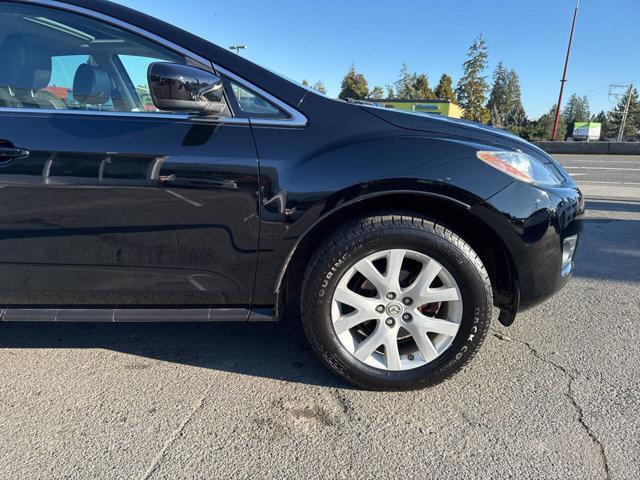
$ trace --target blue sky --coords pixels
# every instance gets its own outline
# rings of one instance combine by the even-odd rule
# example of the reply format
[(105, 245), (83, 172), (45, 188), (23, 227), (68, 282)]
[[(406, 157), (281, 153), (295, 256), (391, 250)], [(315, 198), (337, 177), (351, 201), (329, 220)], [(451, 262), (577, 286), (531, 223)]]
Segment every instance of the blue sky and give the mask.
[[(457, 82), (468, 46), (481, 31), (485, 35), (489, 48), (489, 75), (500, 59), (510, 68), (515, 68), (520, 76), (525, 107), (530, 117), (535, 118), (548, 111), (557, 98), (575, 0), (394, 0), (267, 0), (222, 1), (216, 0), (116, 0), (121, 3), (160, 18), (225, 47), (240, 43), (250, 47), (242, 54), (247, 58), (294, 79), (323, 80), (331, 96), (337, 96), (342, 76), (352, 63), (367, 77), (370, 87), (395, 82), (402, 63), (406, 62), (410, 70), (426, 73), (434, 87), (442, 73), (449, 73)], [(640, 83), (640, 0), (582, 0), (577, 25), (565, 99), (574, 92), (589, 97), (592, 111), (608, 109), (613, 105), (608, 97), (608, 84), (613, 83)]]

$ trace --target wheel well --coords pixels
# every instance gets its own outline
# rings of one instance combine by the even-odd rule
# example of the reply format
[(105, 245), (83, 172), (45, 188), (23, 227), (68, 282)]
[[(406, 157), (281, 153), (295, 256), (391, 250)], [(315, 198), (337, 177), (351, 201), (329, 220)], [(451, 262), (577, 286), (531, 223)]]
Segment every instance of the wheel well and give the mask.
[(348, 205), (329, 215), (317, 224), (300, 241), (286, 269), (281, 286), (278, 291), (278, 307), (276, 311), (281, 312), (286, 299), (297, 299), (299, 295), (308, 263), (313, 254), (324, 240), (343, 225), (356, 217), (380, 211), (389, 211), (425, 215), (449, 228), (466, 241), (479, 256), (488, 272), (493, 291), (495, 306), (512, 309), (518, 293), (515, 269), (509, 252), (500, 237), (485, 223), (472, 214), (461, 204), (439, 197), (428, 197), (418, 194), (399, 193), (380, 196), (364, 200)]

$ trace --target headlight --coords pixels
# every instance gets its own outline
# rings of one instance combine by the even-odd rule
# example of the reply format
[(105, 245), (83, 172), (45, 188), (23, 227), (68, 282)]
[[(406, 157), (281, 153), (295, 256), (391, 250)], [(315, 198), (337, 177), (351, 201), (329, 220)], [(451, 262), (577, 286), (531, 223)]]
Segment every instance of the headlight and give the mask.
[(517, 179), (531, 184), (555, 186), (559, 184), (561, 180), (543, 163), (530, 155), (517, 151), (477, 151), (477, 157), (489, 165)]

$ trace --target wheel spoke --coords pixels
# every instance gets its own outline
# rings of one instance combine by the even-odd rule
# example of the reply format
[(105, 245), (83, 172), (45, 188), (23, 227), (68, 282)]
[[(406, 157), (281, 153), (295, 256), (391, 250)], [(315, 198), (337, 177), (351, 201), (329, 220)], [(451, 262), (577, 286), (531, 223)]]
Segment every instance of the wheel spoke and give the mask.
[(387, 257), (387, 267), (385, 276), (389, 290), (400, 290), (400, 275), (405, 256), (405, 251), (400, 249), (394, 249), (396, 250), (391, 250)]
[(334, 294), (334, 299), (340, 303), (347, 305), (361, 312), (372, 311), (374, 310), (377, 303), (375, 300), (358, 294), (345, 287), (338, 286)]
[(420, 303), (423, 305), (431, 303), (437, 303), (455, 301), (459, 300), (459, 296), (456, 288), (450, 287), (441, 287), (434, 289), (428, 289), (424, 294), (420, 296)]
[(397, 332), (389, 332), (386, 338), (385, 345), (385, 353), (386, 365), (388, 369), (395, 370), (401, 370), (401, 363), (398, 345), (397, 340)]
[(408, 289), (406, 294), (418, 298), (422, 297), (428, 289), (442, 269), (442, 266), (432, 259), (426, 264), (424, 265), (415, 281), (413, 283)]
[(414, 317), (417, 327), (420, 331), (441, 334), (453, 337), (457, 335), (460, 325), (456, 323), (447, 320), (424, 316), (425, 315), (419, 315), (418, 317)]
[(367, 279), (376, 289), (380, 297), (384, 297), (386, 292), (388, 283), (386, 279), (367, 257), (355, 265), (355, 269)]
[(424, 330), (421, 329), (415, 324), (405, 327), (411, 334), (421, 354), (426, 362), (429, 362), (435, 359), (439, 355), (436, 349)]
[(377, 326), (373, 333), (356, 348), (354, 355), (358, 360), (365, 362), (377, 348), (385, 342), (385, 337), (387, 333), (385, 325), (380, 322), (379, 321)]
[(366, 321), (373, 319), (372, 316), (365, 311), (355, 311), (346, 315), (342, 315), (338, 320), (334, 322), (334, 328), (337, 334), (340, 335), (346, 331)]

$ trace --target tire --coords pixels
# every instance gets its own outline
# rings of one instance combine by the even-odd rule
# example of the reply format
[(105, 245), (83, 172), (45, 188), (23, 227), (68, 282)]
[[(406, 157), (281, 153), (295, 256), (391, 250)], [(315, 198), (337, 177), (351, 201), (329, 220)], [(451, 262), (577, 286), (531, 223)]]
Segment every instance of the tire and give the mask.
[[(375, 390), (413, 390), (433, 386), (449, 378), (459, 371), (475, 356), (489, 329), (492, 312), (492, 290), (487, 272), (479, 258), (467, 243), (446, 227), (426, 218), (403, 214), (382, 214), (362, 217), (338, 231), (319, 247), (307, 269), (301, 294), (301, 314), (305, 333), (314, 351), (327, 366), (346, 381), (360, 388)], [(351, 323), (360, 322), (363, 316), (372, 318), (347, 329)], [(372, 352), (368, 353), (381, 338), (386, 340)], [(398, 298), (407, 292), (417, 298)], [(383, 294), (386, 288), (400, 291)], [(370, 262), (378, 273), (367, 269)], [(436, 279), (431, 281), (432, 272), (438, 271)], [(399, 283), (392, 283), (397, 271)], [(404, 305), (409, 301), (425, 305)], [(353, 289), (359, 293), (352, 298)], [(437, 332), (430, 330), (432, 323)]]

